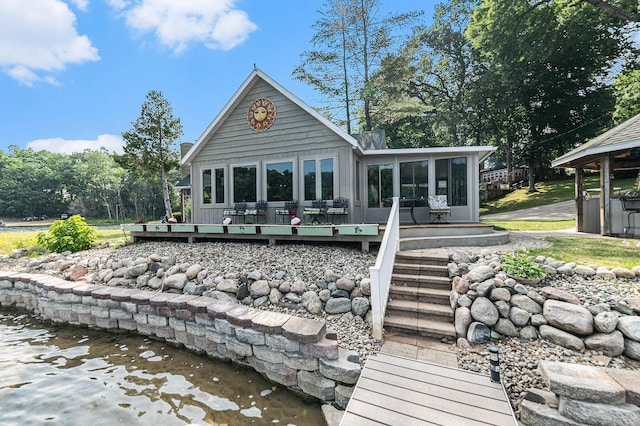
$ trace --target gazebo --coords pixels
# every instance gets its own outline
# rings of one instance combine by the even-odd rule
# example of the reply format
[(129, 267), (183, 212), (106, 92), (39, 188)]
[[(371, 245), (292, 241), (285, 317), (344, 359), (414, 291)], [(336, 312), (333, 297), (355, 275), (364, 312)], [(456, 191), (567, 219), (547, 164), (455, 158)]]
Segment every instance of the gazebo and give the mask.
[[(640, 218), (634, 220), (629, 213), (633, 213), (633, 209), (640, 211), (640, 198), (636, 200), (630, 199), (626, 200), (615, 194), (612, 174), (613, 170), (627, 170), (640, 169), (640, 113), (615, 127), (596, 137), (551, 162), (552, 167), (569, 168), (575, 168), (576, 220), (576, 227), (579, 232), (599, 232), (593, 228), (599, 228), (600, 235), (624, 235), (640, 233)], [(600, 181), (599, 197), (591, 197), (584, 187), (584, 170), (600, 171)], [(634, 227), (638, 232), (633, 232)]]

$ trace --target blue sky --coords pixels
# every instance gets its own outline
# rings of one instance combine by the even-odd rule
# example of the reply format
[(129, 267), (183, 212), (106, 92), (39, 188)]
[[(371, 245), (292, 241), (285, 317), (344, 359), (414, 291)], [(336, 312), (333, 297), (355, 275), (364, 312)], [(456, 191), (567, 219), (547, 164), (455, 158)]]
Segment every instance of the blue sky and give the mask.
[[(313, 107), (319, 103), (311, 87), (291, 79), (291, 72), (300, 62), (300, 53), (311, 49), (312, 25), (318, 18), (317, 11), (324, 2), (309, 0), (242, 1), (226, 0), (0, 0), (0, 150), (7, 152), (8, 145), (67, 153), (103, 147), (119, 152), (122, 145), (121, 132), (129, 130), (140, 113), (140, 108), (149, 90), (161, 90), (172, 106), (174, 115), (180, 118), (183, 125), (183, 141), (195, 141), (252, 70), (254, 64)], [(386, 0), (382, 13), (424, 10), (424, 20), (431, 18), (436, 1), (418, 0)]]

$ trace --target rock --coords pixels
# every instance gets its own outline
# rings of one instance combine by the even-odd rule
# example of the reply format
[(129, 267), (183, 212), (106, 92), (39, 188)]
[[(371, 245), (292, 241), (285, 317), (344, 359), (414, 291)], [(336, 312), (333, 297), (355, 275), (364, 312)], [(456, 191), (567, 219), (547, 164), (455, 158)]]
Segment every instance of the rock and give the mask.
[(368, 278), (363, 278), (360, 283), (360, 287), (361, 291), (364, 296), (370, 296), (371, 294), (371, 280)]
[(514, 325), (520, 327), (526, 326), (529, 322), (531, 314), (523, 309), (522, 309), (515, 306), (510, 309), (509, 318)]
[(177, 273), (172, 275), (165, 277), (164, 286), (168, 288), (172, 288), (182, 290), (188, 281), (185, 273)]
[(566, 264), (558, 268), (556, 268), (557, 273), (560, 274), (568, 276), (572, 276), (575, 275), (575, 272), (572, 266)]
[(304, 282), (299, 280), (297, 281), (296, 281), (291, 285), (290, 292), (300, 295), (304, 293), (306, 290), (306, 286)]
[(601, 333), (611, 333), (616, 327), (618, 320), (618, 315), (614, 313), (609, 311), (605, 311), (597, 314), (594, 319), (594, 325), (596, 330)]
[(471, 346), (469, 342), (466, 338), (462, 337), (460, 337), (456, 340), (456, 344), (458, 348), (463, 349), (469, 349)]
[(550, 325), (565, 331), (581, 336), (587, 336), (593, 333), (594, 323), (591, 313), (585, 308), (581, 306), (555, 300), (549, 299), (544, 303), (543, 310), (543, 314)]
[(124, 277), (128, 279), (131, 278), (135, 278), (147, 272), (148, 268), (148, 264), (146, 263), (141, 263), (143, 264), (138, 264), (126, 269), (124, 273)]
[(466, 277), (466, 278), (470, 283), (475, 282), (482, 282), (494, 277), (495, 273), (494, 269), (488, 266), (484, 265), (480, 265), (470, 270)]
[(526, 286), (520, 283), (516, 283), (513, 287), (513, 288), (515, 291), (517, 293), (521, 295), (525, 295), (529, 292), (529, 288)]
[(324, 274), (324, 281), (326, 281), (328, 283), (332, 282), (336, 282), (340, 277), (337, 275), (331, 270), (326, 270)]
[(88, 273), (88, 268), (85, 266), (80, 264), (76, 264), (72, 269), (70, 274), (69, 275), (68, 279), (71, 281), (78, 281)]
[(539, 361), (539, 370), (543, 379), (551, 391), (561, 398), (564, 397), (587, 402), (598, 402), (608, 404), (620, 404), (624, 403), (626, 398), (625, 389), (603, 370), (603, 369), (591, 366), (558, 362), (546, 361)]
[(289, 293), (291, 288), (291, 283), (288, 281), (284, 281), (279, 285), (278, 290), (283, 294)]
[(355, 287), (355, 282), (352, 280), (348, 278), (342, 277), (344, 278), (339, 278), (336, 282), (336, 287), (339, 289), (344, 290), (348, 292), (351, 292)]
[(585, 348), (603, 352), (605, 356), (615, 357), (622, 354), (624, 350), (624, 338), (621, 332), (617, 330), (611, 333), (596, 333), (584, 339)]
[(604, 425), (626, 425), (633, 426), (637, 425), (640, 417), (640, 407), (630, 404), (625, 403), (619, 404), (613, 404), (590, 402), (581, 401), (570, 398), (561, 398), (559, 400), (559, 413), (581, 424)]
[(471, 314), (470, 309), (466, 307), (459, 307), (455, 312), (454, 326), (457, 336), (466, 336), (469, 326), (473, 321)]
[(489, 341), (491, 334), (491, 330), (484, 324), (480, 322), (472, 322), (469, 326), (467, 333), (467, 341), (472, 344), (483, 343)]
[(537, 303), (542, 306), (544, 303), (545, 299), (546, 298), (533, 290), (530, 290), (526, 293), (527, 297), (528, 297)]
[(269, 296), (269, 300), (271, 304), (276, 305), (278, 305), (281, 301), (283, 297), (282, 293), (277, 289), (273, 288), (270, 292)]
[(532, 314), (537, 314), (542, 313), (542, 307), (537, 303), (527, 296), (522, 294), (512, 296), (511, 301), (510, 300), (512, 306), (518, 307)]
[(495, 283), (493, 279), (489, 279), (478, 284), (479, 285), (476, 287), (476, 291), (480, 297), (488, 297), (491, 292), (495, 287)]
[(495, 288), (491, 291), (491, 295), (489, 298), (495, 302), (499, 300), (502, 300), (503, 302), (507, 302), (512, 299), (511, 298), (511, 293), (508, 289), (504, 287), (499, 287), (501, 288)]
[(524, 340), (534, 340), (538, 338), (538, 335), (537, 328), (533, 326), (529, 325), (530, 326), (526, 326), (519, 330), (519, 337)]
[(465, 294), (460, 296), (457, 301), (457, 305), (461, 307), (465, 307), (470, 308), (473, 302), (469, 297), (469, 296)]
[(596, 269), (596, 275), (604, 279), (612, 279), (616, 277), (614, 273), (607, 268), (601, 266)]
[(301, 300), (303, 307), (309, 312), (316, 315), (320, 314), (322, 311), (322, 302), (317, 294), (313, 291), (308, 291), (302, 294)]
[(451, 260), (456, 263), (458, 264), (462, 263), (466, 263), (467, 264), (471, 262), (469, 254), (466, 251), (462, 250), (455, 250), (453, 254), (451, 256)]
[(633, 271), (626, 268), (619, 267), (615, 268), (614, 268), (610, 271), (618, 278), (625, 278), (629, 279), (637, 277), (636, 276), (636, 275)]
[(624, 300), (624, 301), (633, 311), (636, 315), (640, 315), (640, 297), (630, 297), (625, 299)]
[(629, 339), (625, 339), (625, 346), (624, 355), (632, 359), (640, 361), (640, 342), (634, 341)]
[(350, 293), (344, 290), (335, 290), (331, 293), (331, 297), (334, 298), (350, 298)]
[(352, 313), (361, 317), (365, 316), (369, 309), (370, 305), (369, 299), (364, 297), (357, 297), (352, 300)]
[(625, 315), (633, 315), (633, 309), (629, 306), (623, 301), (619, 301), (615, 303), (610, 307), (614, 310), (621, 313)]
[(592, 268), (588, 266), (580, 265), (576, 265), (573, 269), (575, 273), (575, 274), (583, 276), (592, 276), (596, 274), (596, 271)]
[(496, 307), (494, 305), (488, 298), (484, 297), (478, 297), (473, 303), (470, 310), (472, 316), (475, 321), (481, 322), (490, 327), (496, 324), (499, 318), (499, 314)]
[(192, 281), (187, 282), (187, 283), (183, 289), (183, 293), (186, 294), (192, 295), (196, 295), (200, 296), (201, 295), (207, 290), (206, 286), (193, 281)]
[(193, 264), (188, 267), (185, 273), (187, 277), (188, 281), (196, 278), (198, 274), (202, 271), (202, 266), (198, 264)]
[(352, 303), (349, 298), (330, 298), (325, 305), (325, 311), (330, 314), (346, 313), (351, 311)]
[(241, 283), (243, 284), (238, 285), (236, 293), (236, 299), (241, 300), (245, 299), (245, 298), (250, 296), (249, 286), (245, 283)]
[(163, 279), (158, 277), (153, 277), (148, 281), (147, 285), (151, 288), (155, 290), (159, 289), (161, 288), (163, 283)]
[(626, 338), (633, 340), (640, 343), (640, 316), (623, 316), (618, 319), (617, 325), (617, 329), (623, 333)]
[(518, 330), (514, 324), (514, 323), (509, 320), (510, 319), (500, 318), (497, 322), (493, 327), (493, 330), (501, 334), (502, 335), (514, 337), (519, 335)]
[(238, 290), (238, 285), (236, 280), (232, 279), (224, 279), (217, 285), (216, 289), (223, 292), (235, 294)]
[(578, 305), (580, 301), (576, 296), (570, 293), (554, 287), (545, 287), (540, 290), (543, 296), (549, 299), (557, 300)]
[(594, 317), (598, 315), (598, 313), (611, 311), (611, 310), (610, 306), (606, 303), (597, 303), (599, 304), (588, 306), (587, 308)]
[(295, 303), (300, 303), (301, 301), (301, 297), (297, 294), (292, 292), (288, 292), (284, 297), (284, 299), (286, 302)]
[(545, 325), (548, 324), (548, 323), (545, 317), (541, 314), (535, 314), (537, 315), (532, 315), (530, 320), (532, 325), (537, 327), (541, 325)]
[(250, 294), (253, 298), (257, 298), (270, 295), (271, 289), (266, 280), (258, 280), (253, 282), (250, 286)]
[(539, 327), (539, 331), (541, 338), (548, 340), (553, 343), (569, 349), (575, 350), (580, 352), (584, 350), (584, 342), (578, 337), (566, 332), (551, 326), (547, 325), (542, 325)]
[(461, 295), (465, 294), (469, 289), (469, 282), (465, 279), (461, 277), (457, 276), (455, 276), (452, 281), (452, 287), (453, 291), (454, 291)]
[(331, 298), (331, 294), (330, 290), (326, 289), (322, 289), (324, 290), (320, 290), (319, 295), (320, 300), (324, 303), (325, 303)]

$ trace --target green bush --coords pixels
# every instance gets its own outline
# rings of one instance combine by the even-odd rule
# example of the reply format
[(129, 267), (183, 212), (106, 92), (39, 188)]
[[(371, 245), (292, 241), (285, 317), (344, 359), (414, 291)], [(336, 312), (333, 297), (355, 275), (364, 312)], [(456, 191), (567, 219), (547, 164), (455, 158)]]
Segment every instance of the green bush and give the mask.
[(42, 232), (37, 235), (37, 243), (52, 252), (61, 253), (68, 251), (75, 252), (91, 248), (92, 244), (97, 240), (97, 233), (95, 228), (88, 226), (84, 219), (78, 215), (74, 215), (65, 220), (57, 220), (52, 223), (48, 232)]
[(526, 252), (521, 251), (517, 251), (510, 254), (503, 255), (502, 260), (502, 269), (509, 275), (513, 277), (517, 277), (531, 280), (545, 277), (546, 273), (542, 265), (530, 259)]

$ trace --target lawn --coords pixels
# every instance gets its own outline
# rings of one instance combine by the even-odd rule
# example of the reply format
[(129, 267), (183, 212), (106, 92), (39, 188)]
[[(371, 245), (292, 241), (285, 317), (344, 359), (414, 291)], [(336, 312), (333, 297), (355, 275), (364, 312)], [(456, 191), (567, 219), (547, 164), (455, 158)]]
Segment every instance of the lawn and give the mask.
[[(23, 232), (0, 232), (0, 255), (11, 255), (14, 249), (18, 249), (25, 248), (29, 249), (37, 245), (36, 237), (39, 232), (35, 231), (25, 231)], [(96, 241), (96, 245), (106, 242), (112, 242), (114, 243), (119, 240), (126, 240), (121, 229), (109, 229), (107, 230), (97, 230), (98, 237)]]
[(494, 229), (499, 230), (506, 230), (513, 231), (517, 230), (524, 231), (550, 231), (563, 230), (571, 228), (575, 228), (575, 220), (538, 220), (534, 221), (530, 220), (481, 220), (482, 223), (489, 223), (493, 225)]
[(640, 265), (640, 240), (628, 240), (604, 237), (600, 238), (558, 237), (547, 237), (546, 239), (553, 244), (551, 247), (530, 249), (528, 253), (534, 256), (541, 255), (563, 261), (568, 262), (574, 262), (584, 265), (592, 265), (603, 266), (608, 268), (621, 267), (630, 268)]

